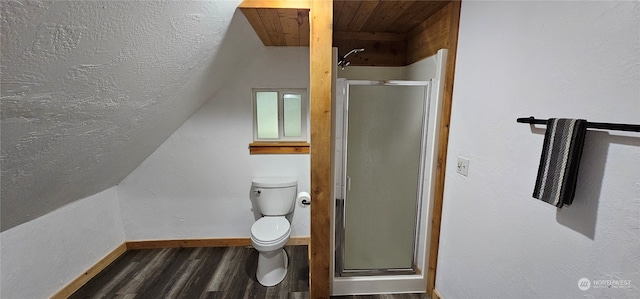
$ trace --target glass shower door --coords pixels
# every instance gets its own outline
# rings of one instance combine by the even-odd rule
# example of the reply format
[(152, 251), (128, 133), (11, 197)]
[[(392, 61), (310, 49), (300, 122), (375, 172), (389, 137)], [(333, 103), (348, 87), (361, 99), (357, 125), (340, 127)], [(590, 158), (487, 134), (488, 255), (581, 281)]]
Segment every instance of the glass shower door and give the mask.
[(419, 83), (415, 81), (401, 83), (397, 81), (392, 86), (387, 82), (368, 81), (356, 82), (349, 81), (344, 123), (345, 145), (343, 151), (343, 186), (342, 233), (341, 237), (342, 255), (338, 267), (339, 275), (367, 275), (415, 272), (416, 231), (421, 192), (423, 146), (426, 108), (427, 82)]

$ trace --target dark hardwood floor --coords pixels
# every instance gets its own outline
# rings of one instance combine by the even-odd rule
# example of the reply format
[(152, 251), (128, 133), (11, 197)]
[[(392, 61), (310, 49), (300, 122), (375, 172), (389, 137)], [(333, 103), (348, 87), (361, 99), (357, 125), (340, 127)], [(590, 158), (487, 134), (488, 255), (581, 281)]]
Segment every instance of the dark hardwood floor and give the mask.
[[(248, 247), (182, 248), (163, 249), (129, 250), (103, 271), (91, 280), (71, 296), (72, 299), (87, 298), (120, 298), (124, 299), (141, 298), (182, 298), (193, 299), (204, 298), (208, 299), (215, 298), (233, 299), (240, 298), (283, 298), (292, 299), (309, 298), (308, 254), (307, 246), (286, 246), (285, 249), (289, 256), (289, 269), (284, 281), (273, 287), (265, 287), (259, 284), (255, 277), (258, 253), (255, 249)], [(331, 298), (371, 299), (420, 299), (429, 298), (423, 294), (399, 294), (389, 295), (335, 296)]]
[(210, 248), (183, 248), (140, 250), (129, 250), (70, 297), (71, 298), (199, 298), (287, 298), (293, 299), (309, 297), (307, 246), (288, 246), (284, 248), (289, 256), (289, 271), (283, 282), (273, 287), (265, 287), (259, 284), (255, 277), (258, 253), (255, 249), (242, 247)]

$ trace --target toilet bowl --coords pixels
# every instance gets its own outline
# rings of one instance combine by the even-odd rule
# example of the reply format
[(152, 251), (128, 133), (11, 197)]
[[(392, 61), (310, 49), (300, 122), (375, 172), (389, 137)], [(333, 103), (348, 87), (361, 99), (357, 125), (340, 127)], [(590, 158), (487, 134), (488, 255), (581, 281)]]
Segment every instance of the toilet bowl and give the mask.
[(297, 187), (297, 179), (287, 178), (263, 178), (259, 179), (254, 179), (252, 183), (254, 198), (256, 205), (263, 217), (257, 220), (251, 227), (251, 242), (253, 247), (259, 252), (256, 276), (259, 283), (265, 286), (274, 286), (281, 282), (287, 274), (288, 264), (288, 256), (284, 248), (291, 234), (291, 227), (289, 222), (285, 216), (293, 212)]
[(267, 216), (260, 219), (253, 224), (251, 228), (251, 242), (253, 247), (259, 252), (256, 276), (259, 283), (265, 286), (274, 286), (281, 282), (287, 274), (288, 264), (288, 256), (286, 252), (283, 248), (289, 239), (290, 235), (290, 224), (284, 216)]

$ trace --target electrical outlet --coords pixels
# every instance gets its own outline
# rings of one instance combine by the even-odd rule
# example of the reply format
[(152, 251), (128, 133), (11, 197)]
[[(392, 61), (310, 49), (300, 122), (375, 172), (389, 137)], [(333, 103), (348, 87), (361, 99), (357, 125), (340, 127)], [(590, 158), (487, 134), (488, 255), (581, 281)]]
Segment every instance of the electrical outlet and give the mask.
[(469, 160), (469, 159), (461, 157), (458, 157), (457, 166), (457, 173), (458, 173), (464, 176), (468, 176)]

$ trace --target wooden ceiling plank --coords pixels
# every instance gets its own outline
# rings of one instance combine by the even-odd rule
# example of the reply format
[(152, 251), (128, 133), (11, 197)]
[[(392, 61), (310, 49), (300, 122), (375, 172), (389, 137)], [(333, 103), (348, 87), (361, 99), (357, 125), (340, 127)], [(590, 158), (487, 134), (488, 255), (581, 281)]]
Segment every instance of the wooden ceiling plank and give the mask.
[(277, 9), (277, 11), (285, 40), (287, 46), (300, 46), (299, 30), (298, 15), (298, 10), (294, 9)]
[(366, 21), (358, 31), (365, 31), (372, 32), (376, 31), (376, 28), (379, 22), (385, 18), (394, 8), (398, 3), (394, 1), (383, 1), (379, 2)]
[(449, 21), (451, 13), (450, 5), (443, 8), (437, 13), (432, 16), (428, 19), (424, 21), (418, 26), (411, 31), (408, 37), (407, 56), (407, 62), (412, 63), (433, 55), (441, 48), (448, 48), (449, 34)]
[(378, 41), (406, 41), (407, 35), (404, 33), (382, 32), (333, 32), (333, 40), (355, 40)]
[(257, 9), (251, 8), (241, 8), (241, 10), (253, 28), (254, 30), (265, 46), (273, 46), (269, 34), (264, 26)]
[(334, 28), (335, 31), (335, 25), (338, 18), (342, 12), (343, 7), (346, 2), (345, 0), (334, 0), (333, 4)]
[(297, 13), (298, 17), (297, 19), (299, 27), (299, 45), (302, 46), (309, 46), (310, 42), (309, 40), (310, 38), (310, 31), (309, 14), (309, 10), (298, 10)]
[(444, 8), (437, 10), (433, 15), (432, 15), (409, 31), (408, 34), (409, 37), (414, 36), (421, 33), (431, 26), (441, 21), (441, 19), (449, 17), (449, 10)]
[(406, 23), (411, 22), (416, 22), (417, 25), (422, 20), (416, 20), (416, 16), (426, 9), (426, 7), (431, 2), (419, 1), (415, 1), (412, 5), (406, 12), (403, 16), (403, 18), (399, 18), (389, 25), (389, 31), (394, 32), (400, 32)]
[(337, 18), (334, 22), (334, 31), (346, 31), (346, 29), (357, 13), (359, 13), (360, 1), (346, 1), (343, 6), (341, 12), (337, 17)]
[(399, 21), (406, 22), (407, 20), (405, 14), (409, 13), (408, 9), (417, 1), (399, 1), (394, 3), (391, 10), (387, 11), (385, 16), (377, 22), (371, 27), (373, 32), (379, 31), (392, 32), (394, 31), (388, 29), (393, 22)]
[(277, 9), (258, 9), (258, 13), (269, 36), (271, 40), (271, 44), (275, 46), (286, 46), (286, 40), (280, 22), (280, 20)]
[(398, 18), (392, 23), (388, 26), (388, 31), (393, 32), (407, 32), (425, 20), (430, 16), (436, 12), (441, 8), (449, 2), (447, 1), (416, 1), (404, 13), (401, 18)]
[(360, 31), (365, 23), (366, 23), (371, 14), (376, 8), (379, 2), (378, 0), (369, 0), (367, 1), (361, 1), (358, 10), (358, 12), (353, 18), (345, 30), (339, 30), (342, 31)]
[[(334, 38), (357, 38), (369, 41), (378, 41), (405, 40), (409, 37), (420, 33), (442, 14), (442, 9), (451, 1), (393, 0), (335, 0), (332, 9), (334, 16)], [(239, 6), (245, 15), (265, 46), (309, 46), (309, 11), (305, 8), (290, 8), (294, 6), (309, 6), (309, 0), (295, 0), (291, 1), (279, 0), (246, 0)], [(382, 33), (407, 33), (396, 38)], [(366, 32), (358, 34), (354, 32)], [(267, 6), (272, 8), (261, 8)], [(423, 20), (428, 20), (427, 24)]]
[[(428, 7), (418, 15), (415, 18), (416, 21), (420, 21), (420, 23), (423, 21), (428, 19), (435, 14), (439, 12), (448, 5), (452, 1), (432, 1), (430, 6), (426, 6)], [(404, 32), (408, 32), (412, 30), (418, 24), (412, 23), (407, 23), (405, 29), (404, 27)]]

